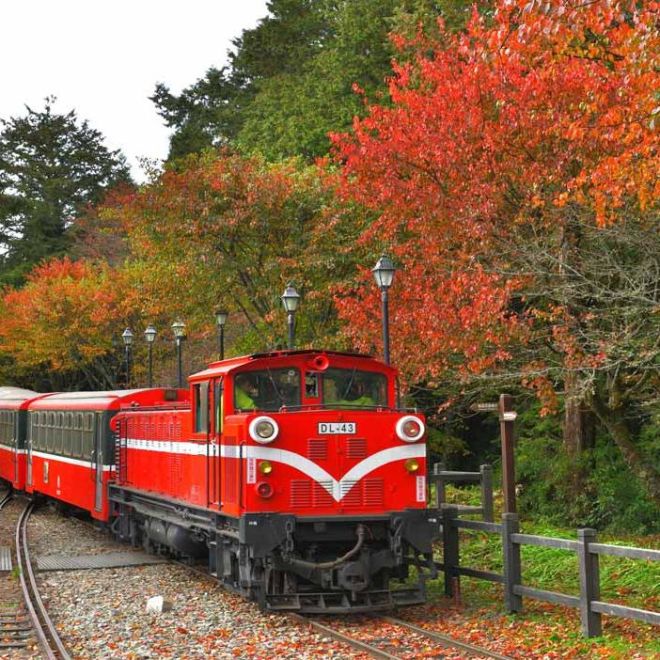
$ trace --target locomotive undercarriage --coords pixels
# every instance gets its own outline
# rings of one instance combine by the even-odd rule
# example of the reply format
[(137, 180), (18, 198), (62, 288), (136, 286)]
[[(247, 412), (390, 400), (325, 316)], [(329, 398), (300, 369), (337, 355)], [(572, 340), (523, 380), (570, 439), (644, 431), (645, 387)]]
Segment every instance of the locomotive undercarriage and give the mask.
[(237, 519), (123, 487), (111, 486), (110, 496), (117, 516), (111, 528), (118, 537), (135, 545), (143, 545), (147, 551), (173, 555), (192, 561), (207, 559), (210, 573), (227, 588), (257, 602), (266, 610), (290, 610), (306, 613), (340, 613), (382, 610), (402, 605), (422, 603), (425, 599), (425, 579), (436, 576), (430, 546), (438, 526), (433, 510), (409, 510), (377, 516), (307, 518), (280, 514), (249, 514)]

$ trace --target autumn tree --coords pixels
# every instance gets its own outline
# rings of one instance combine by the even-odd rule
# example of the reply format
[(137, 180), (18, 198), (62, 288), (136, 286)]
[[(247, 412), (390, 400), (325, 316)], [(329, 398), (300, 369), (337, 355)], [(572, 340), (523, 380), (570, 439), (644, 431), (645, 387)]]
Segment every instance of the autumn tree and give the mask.
[[(634, 450), (635, 402), (648, 397), (657, 380), (657, 287), (647, 286), (656, 267), (649, 237), (657, 230), (658, 156), (655, 128), (658, 42), (653, 6), (619, 2), (572, 4), (502, 0), (489, 21), (475, 12), (464, 34), (440, 29), (440, 36), (399, 41), (402, 48), (418, 47), (416, 60), (397, 66), (389, 89), (391, 106), (371, 105), (367, 118), (355, 121), (353, 134), (337, 138), (337, 155), (345, 165), (345, 194), (379, 214), (379, 219), (361, 236), (364, 243), (392, 250), (402, 269), (394, 290), (395, 357), (413, 381), (455, 376), (466, 382), (482, 375), (517, 375), (551, 407), (565, 390), (569, 405), (586, 406), (598, 417), (654, 500), (660, 503), (660, 474)], [(377, 333), (376, 299), (356, 282), (357, 298), (337, 301), (356, 341), (366, 348)], [(624, 321), (636, 313), (645, 314), (645, 322), (632, 329)], [(609, 309), (617, 310), (609, 322), (595, 322)], [(607, 266), (597, 261), (602, 250), (607, 254)], [(637, 358), (627, 358), (635, 345)]]
[(31, 268), (45, 258), (63, 254), (70, 248), (70, 238), (67, 231), (75, 217), (88, 205), (99, 202), (110, 187), (120, 181), (130, 181), (127, 164), (119, 151), (110, 151), (103, 143), (103, 136), (84, 121), (80, 122), (74, 110), (61, 115), (53, 109), (54, 98), (48, 97), (43, 110), (34, 110), (27, 106), (25, 116), (0, 121), (0, 241), (2, 256), (0, 267), (0, 283), (20, 284)]
[(194, 334), (202, 335), (214, 332), (212, 311), (220, 304), (232, 311), (232, 323), (244, 323), (245, 335), (234, 350), (260, 350), (284, 343), (286, 327), (279, 297), (287, 281), (293, 280), (306, 299), (299, 317), (301, 345), (331, 336), (338, 325), (328, 282), (354, 272), (354, 239), (366, 222), (364, 212), (334, 204), (333, 177), (321, 176), (317, 169), (289, 162), (271, 166), (261, 159), (208, 152), (167, 169), (151, 183), (101, 213), (121, 225), (129, 243), (131, 255), (124, 267), (135, 268), (134, 283), (140, 291), (143, 311), (152, 318), (165, 314), (183, 316)]
[(73, 261), (66, 257), (49, 261), (33, 269), (22, 288), (6, 290), (0, 303), (0, 337), (3, 354), (11, 358), (14, 378), (22, 373), (31, 379), (30, 385), (43, 391), (67, 389), (89, 389), (94, 390), (115, 389), (126, 375), (119, 372), (118, 352), (112, 341), (125, 326), (135, 324), (140, 312), (138, 293), (127, 273), (118, 272), (104, 264), (82, 261)]

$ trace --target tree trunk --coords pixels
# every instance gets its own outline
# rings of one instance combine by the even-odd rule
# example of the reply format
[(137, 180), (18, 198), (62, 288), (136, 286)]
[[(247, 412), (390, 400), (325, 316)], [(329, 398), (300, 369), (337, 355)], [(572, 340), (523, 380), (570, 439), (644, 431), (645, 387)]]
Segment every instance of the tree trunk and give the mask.
[(584, 451), (594, 446), (594, 436), (595, 432), (592, 413), (585, 405), (583, 398), (578, 394), (576, 384), (577, 377), (572, 372), (566, 372), (565, 381), (564, 410), (563, 439), (565, 450), (569, 456), (579, 457)]
[(621, 408), (613, 409), (607, 406), (594, 395), (592, 402), (592, 407), (596, 415), (606, 428), (621, 452), (626, 463), (631, 471), (641, 482), (653, 502), (660, 508), (660, 474), (654, 466), (646, 462), (635, 445)]

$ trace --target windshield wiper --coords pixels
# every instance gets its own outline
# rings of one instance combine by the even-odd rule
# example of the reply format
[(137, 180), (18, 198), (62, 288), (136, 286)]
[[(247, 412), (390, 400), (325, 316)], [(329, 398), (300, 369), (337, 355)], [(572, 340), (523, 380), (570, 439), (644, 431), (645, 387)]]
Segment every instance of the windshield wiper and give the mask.
[(352, 371), (350, 379), (346, 388), (342, 395), (341, 399), (345, 401), (346, 397), (351, 389), (354, 379), (356, 372), (356, 367), (354, 367)]
[(284, 398), (280, 392), (274, 379), (272, 375), (271, 371), (269, 367), (267, 367), (267, 371), (274, 390), (278, 397), (281, 405), (286, 405)]

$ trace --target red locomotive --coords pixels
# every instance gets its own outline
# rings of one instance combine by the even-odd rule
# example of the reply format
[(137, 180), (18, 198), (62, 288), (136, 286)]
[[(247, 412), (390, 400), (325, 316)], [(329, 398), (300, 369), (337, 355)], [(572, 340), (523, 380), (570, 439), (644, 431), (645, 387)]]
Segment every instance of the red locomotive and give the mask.
[[(190, 390), (147, 389), (118, 392), (57, 394), (25, 399), (24, 450), (27, 461), (23, 486), (12, 477), (7, 461), (0, 462), (0, 476), (18, 488), (46, 495), (87, 510), (96, 518), (107, 522), (116, 536), (154, 551), (208, 560), (210, 572), (225, 586), (260, 602), (264, 608), (317, 612), (369, 611), (424, 601), (424, 579), (435, 572), (430, 546), (437, 522), (426, 508), (425, 420), (418, 413), (397, 407), (396, 370), (370, 357), (347, 353), (308, 351), (278, 351), (219, 361), (189, 378)], [(0, 412), (9, 405), (0, 392)], [(407, 584), (394, 588), (391, 581), (397, 578)]]

